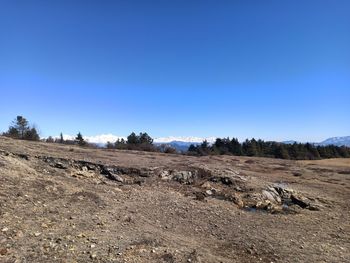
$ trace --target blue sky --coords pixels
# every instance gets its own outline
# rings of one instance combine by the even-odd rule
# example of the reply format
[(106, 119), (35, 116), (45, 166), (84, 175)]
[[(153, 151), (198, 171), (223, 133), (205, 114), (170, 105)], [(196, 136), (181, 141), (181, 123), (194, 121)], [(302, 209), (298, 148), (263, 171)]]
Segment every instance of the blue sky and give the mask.
[(241, 139), (249, 137), (277, 140), (319, 141), (332, 136), (350, 135), (350, 1), (333, 0), (325, 1), (180, 1), (29, 1), (1, 0), (0, 8), (0, 131), (4, 131), (15, 116), (23, 115), (39, 126), (42, 135), (73, 134), (80, 130), (85, 136), (106, 133), (126, 135), (133, 131), (148, 131), (153, 137), (176, 136), (234, 136)]

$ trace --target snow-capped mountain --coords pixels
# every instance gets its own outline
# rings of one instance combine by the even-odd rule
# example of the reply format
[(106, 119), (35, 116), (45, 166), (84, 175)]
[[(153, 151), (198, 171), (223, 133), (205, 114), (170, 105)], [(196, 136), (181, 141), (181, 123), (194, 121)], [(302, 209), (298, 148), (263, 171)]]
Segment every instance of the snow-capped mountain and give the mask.
[[(310, 142), (308, 143), (310, 143), (317, 146), (325, 146), (329, 145), (342, 146), (346, 146), (350, 147), (350, 136), (344, 136), (342, 137), (335, 137), (329, 138), (323, 141), (318, 143)], [(289, 141), (284, 141), (281, 143), (288, 144), (299, 143), (299, 142), (291, 140)]]
[[(96, 144), (102, 146), (103, 146), (108, 143), (106, 142), (111, 142), (113, 143), (119, 139), (122, 139), (126, 140), (126, 137), (113, 135), (114, 134), (100, 134), (102, 135), (90, 136), (83, 136), (84, 140), (85, 140), (90, 143)], [(76, 136), (70, 135), (63, 135), (64, 140), (74, 140)], [(55, 138), (59, 138), (59, 136), (55, 136)]]
[[(170, 136), (168, 137), (162, 137), (154, 139), (154, 144), (157, 145), (166, 144), (175, 148), (179, 150), (186, 150), (192, 144), (196, 145), (200, 144), (205, 140), (207, 140), (209, 144), (214, 144), (216, 137), (180, 137)], [(96, 144), (102, 147), (106, 145), (108, 141), (113, 143), (119, 139), (123, 139), (126, 140), (127, 138), (123, 136), (119, 136), (111, 134), (100, 134), (102, 135), (90, 136), (84, 136), (84, 138), (87, 142)], [(345, 136), (343, 137), (335, 137), (327, 139), (319, 143), (312, 143), (315, 145), (319, 145), (323, 146), (330, 145), (342, 146), (346, 146), (350, 147), (350, 136)], [(65, 140), (74, 140), (76, 136), (70, 135), (63, 135)], [(290, 140), (292, 141), (287, 141), (281, 142), (287, 144), (292, 144), (297, 141)], [(59, 138), (59, 136), (55, 136), (54, 138)]]
[[(199, 144), (203, 142), (205, 140), (207, 140), (209, 144), (215, 143), (216, 137), (209, 137), (205, 138), (199, 137), (180, 137), (168, 136), (170, 137), (166, 137), (156, 138), (154, 139), (154, 143), (158, 145), (163, 144), (176, 144), (184, 147), (189, 146), (192, 144)], [(112, 142), (112, 143), (118, 140), (118, 139), (122, 139), (126, 140), (128, 138), (121, 136), (119, 136), (111, 134), (100, 134), (102, 135), (90, 136), (83, 136), (83, 137), (87, 142), (96, 144), (100, 145), (104, 145), (108, 142)], [(64, 140), (74, 140), (76, 136), (74, 135), (65, 135), (67, 134), (63, 135)], [(59, 136), (55, 136), (54, 138), (59, 138)]]
[(154, 138), (154, 143), (170, 143), (175, 142), (188, 144), (194, 143), (194, 144), (198, 143), (202, 143), (205, 140), (207, 140), (210, 144), (215, 142), (216, 138), (217, 137), (209, 137), (205, 138), (201, 137), (180, 137), (169, 136), (169, 137)]
[(349, 146), (350, 148), (350, 136), (346, 136), (342, 137), (333, 137), (328, 139), (318, 144), (324, 146), (328, 145), (343, 146)]

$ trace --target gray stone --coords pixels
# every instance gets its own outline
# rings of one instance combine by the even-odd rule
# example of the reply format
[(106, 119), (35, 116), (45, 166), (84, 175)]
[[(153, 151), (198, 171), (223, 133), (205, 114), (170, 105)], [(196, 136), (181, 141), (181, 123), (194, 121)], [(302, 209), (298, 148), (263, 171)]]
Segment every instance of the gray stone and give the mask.
[(55, 168), (62, 169), (67, 169), (67, 166), (65, 165), (61, 162), (56, 162), (54, 165)]
[(122, 183), (124, 182), (124, 180), (121, 176), (116, 174), (110, 173), (111, 174), (107, 177), (110, 179), (114, 181), (116, 181)]
[(304, 197), (298, 194), (292, 194), (291, 197), (291, 201), (295, 204), (301, 207), (302, 208), (306, 208), (310, 206), (310, 202)]
[(181, 183), (186, 184), (192, 184), (194, 182), (195, 178), (195, 173), (194, 173), (190, 171), (173, 171), (170, 176), (170, 178)]
[(273, 203), (281, 203), (281, 201), (282, 201), (280, 196), (278, 192), (272, 187), (268, 187), (267, 189), (262, 191), (262, 193), (263, 197)]
[(209, 196), (213, 195), (213, 191), (212, 190), (208, 190), (207, 189), (206, 194)]

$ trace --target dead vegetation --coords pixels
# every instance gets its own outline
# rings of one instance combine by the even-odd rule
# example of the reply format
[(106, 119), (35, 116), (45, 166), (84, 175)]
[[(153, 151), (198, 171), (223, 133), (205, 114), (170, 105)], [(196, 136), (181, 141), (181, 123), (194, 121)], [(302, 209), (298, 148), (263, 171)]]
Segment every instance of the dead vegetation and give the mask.
[(84, 149), (78, 147), (20, 141), (0, 137), (0, 181), (2, 188), (0, 195), (0, 262), (7, 262), (315, 262), (348, 262), (350, 248), (348, 219), (349, 215), (350, 180), (347, 173), (350, 169), (350, 160), (339, 160), (333, 165), (331, 160), (310, 162), (278, 160), (274, 159), (220, 156), (195, 157), (131, 151)]

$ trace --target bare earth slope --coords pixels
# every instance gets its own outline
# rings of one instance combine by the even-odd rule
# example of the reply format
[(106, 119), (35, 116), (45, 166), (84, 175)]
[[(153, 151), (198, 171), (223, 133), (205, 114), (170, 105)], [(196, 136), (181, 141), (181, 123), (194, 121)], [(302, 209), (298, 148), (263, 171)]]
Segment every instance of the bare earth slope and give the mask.
[(0, 262), (350, 262), (350, 160), (290, 161), (271, 159), (222, 156), (206, 157), (193, 157), (140, 152), (85, 149), (73, 146), (18, 141), (0, 136)]

